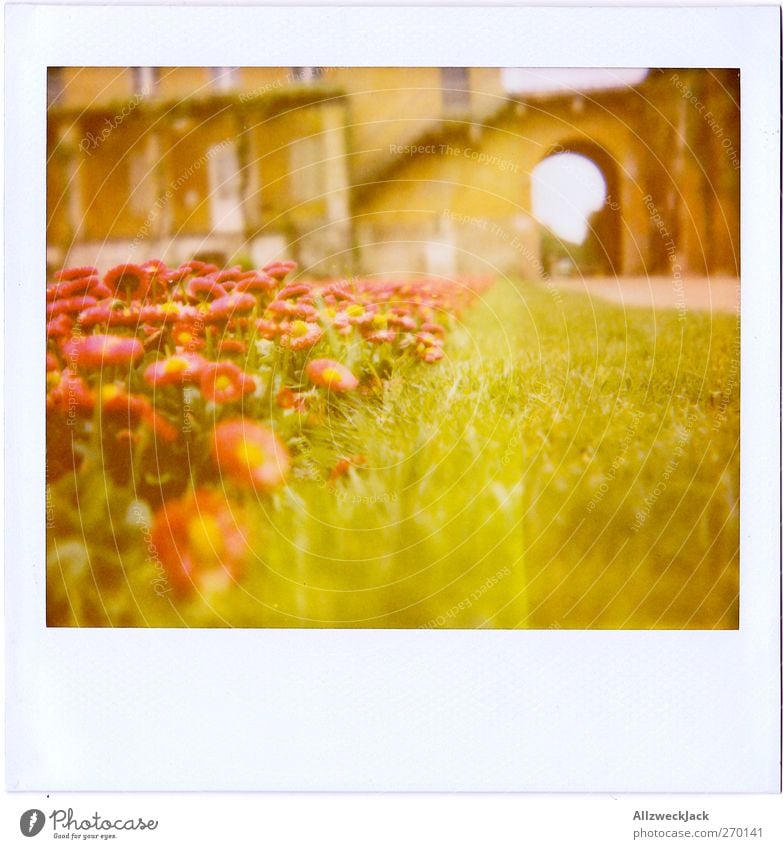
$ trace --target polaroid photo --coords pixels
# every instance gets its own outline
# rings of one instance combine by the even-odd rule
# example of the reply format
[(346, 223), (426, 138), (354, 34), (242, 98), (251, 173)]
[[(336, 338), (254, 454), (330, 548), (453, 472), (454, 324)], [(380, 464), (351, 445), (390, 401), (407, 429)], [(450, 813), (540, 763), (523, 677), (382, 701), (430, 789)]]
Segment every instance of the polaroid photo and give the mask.
[(779, 231), (778, 16), (774, 9), (273, 8), (12, 6), (7, 9), (6, 258), (7, 456), (8, 787), (19, 790), (429, 790), (679, 792), (773, 792), (779, 786)]

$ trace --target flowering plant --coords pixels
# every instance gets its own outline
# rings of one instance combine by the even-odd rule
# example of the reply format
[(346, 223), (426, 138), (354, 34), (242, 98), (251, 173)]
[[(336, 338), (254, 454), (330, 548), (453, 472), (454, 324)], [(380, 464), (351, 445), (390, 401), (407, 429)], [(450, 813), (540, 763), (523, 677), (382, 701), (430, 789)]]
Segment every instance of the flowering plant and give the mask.
[(449, 327), (485, 286), (431, 278), (392, 280), (286, 281), (297, 268), (293, 262), (274, 262), (259, 270), (223, 269), (194, 260), (172, 269), (159, 260), (113, 267), (102, 276), (95, 267), (65, 268), (47, 288), (47, 470), (49, 483), (78, 492), (80, 479), (98, 481), (108, 491), (125, 493), (146, 518), (159, 586), (183, 599), (198, 597), (206, 603), (240, 585), (258, 551), (258, 528), (245, 517), (245, 505), (252, 501), (271, 511), (283, 492), (316, 475), (332, 486), (372, 463), (357, 444), (341, 455), (338, 438), (316, 467), (305, 446), (339, 430), (359, 405), (373, 407), (405, 364), (426, 368), (444, 359)]

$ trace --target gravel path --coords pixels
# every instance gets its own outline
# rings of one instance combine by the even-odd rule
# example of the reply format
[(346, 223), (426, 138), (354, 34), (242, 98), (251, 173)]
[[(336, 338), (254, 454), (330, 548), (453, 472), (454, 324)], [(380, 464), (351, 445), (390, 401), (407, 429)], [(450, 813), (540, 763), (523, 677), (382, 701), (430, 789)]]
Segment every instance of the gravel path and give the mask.
[(675, 309), (725, 312), (738, 314), (740, 306), (740, 280), (732, 277), (683, 277), (676, 280), (664, 277), (594, 277), (581, 279), (571, 278), (553, 278), (547, 283), (565, 291), (575, 291), (619, 303), (629, 307), (651, 306), (658, 309)]

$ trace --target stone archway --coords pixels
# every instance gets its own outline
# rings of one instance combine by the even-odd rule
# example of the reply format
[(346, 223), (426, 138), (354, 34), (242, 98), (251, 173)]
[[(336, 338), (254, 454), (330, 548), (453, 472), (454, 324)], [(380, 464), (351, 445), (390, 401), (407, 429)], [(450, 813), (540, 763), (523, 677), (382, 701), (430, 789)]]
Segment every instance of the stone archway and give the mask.
[(552, 146), (540, 160), (539, 164), (554, 156), (561, 154), (574, 154), (589, 160), (600, 172), (605, 182), (606, 194), (602, 208), (591, 215), (589, 219), (589, 229), (582, 253), (584, 257), (590, 257), (579, 270), (584, 276), (605, 275), (617, 275), (623, 272), (622, 215), (620, 173), (616, 160), (605, 148), (590, 140), (578, 138), (564, 140)]

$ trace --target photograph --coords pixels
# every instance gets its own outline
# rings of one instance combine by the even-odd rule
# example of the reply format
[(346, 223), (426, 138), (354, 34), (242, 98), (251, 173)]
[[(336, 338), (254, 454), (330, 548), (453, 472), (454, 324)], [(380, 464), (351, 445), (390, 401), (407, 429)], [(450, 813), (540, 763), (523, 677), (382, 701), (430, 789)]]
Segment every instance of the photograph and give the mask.
[(732, 630), (739, 628), (740, 192), (740, 73), (734, 68), (324, 67), (47, 67), (46, 232), (46, 623), (48, 627), (195, 628)]

